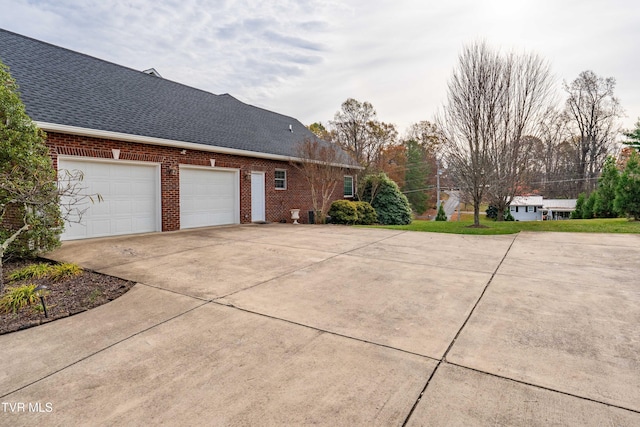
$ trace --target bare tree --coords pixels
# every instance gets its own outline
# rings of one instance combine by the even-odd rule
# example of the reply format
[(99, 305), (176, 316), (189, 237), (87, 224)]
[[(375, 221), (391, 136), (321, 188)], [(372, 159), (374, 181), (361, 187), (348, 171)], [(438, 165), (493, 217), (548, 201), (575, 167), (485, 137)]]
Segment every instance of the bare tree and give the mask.
[(341, 110), (335, 114), (334, 120), (330, 122), (331, 127), (330, 133), (334, 142), (350, 155), (363, 168), (356, 174), (359, 182), (363, 176), (379, 169), (379, 161), (384, 148), (394, 144), (398, 135), (395, 125), (378, 121), (376, 111), (369, 102), (360, 102), (350, 97), (341, 106)]
[(326, 141), (331, 142), (333, 141), (333, 133), (329, 130), (320, 122), (315, 122), (310, 125), (306, 127), (319, 138)]
[(329, 209), (336, 187), (343, 182), (344, 176), (344, 168), (348, 161), (343, 154), (343, 152), (333, 145), (321, 140), (306, 138), (296, 146), (296, 156), (303, 161), (290, 163), (300, 171), (310, 186), (313, 208), (316, 213), (315, 218), (316, 223), (322, 223)]
[(516, 55), (512, 53), (502, 59), (503, 65), (503, 91), (500, 99), (497, 120), (497, 139), (489, 151), (491, 166), (489, 173), (490, 181), (487, 190), (489, 202), (498, 209), (498, 220), (502, 220), (510, 202), (526, 181), (529, 163), (540, 117), (547, 110), (551, 96), (552, 80), (549, 64), (536, 54)]
[(368, 174), (381, 171), (381, 161), (383, 157), (383, 153), (385, 149), (396, 144), (398, 139), (398, 133), (395, 125), (387, 123), (375, 121), (370, 121), (367, 125), (367, 135), (369, 142), (370, 151), (366, 160), (365, 164), (361, 165), (365, 168), (363, 173)]
[(372, 105), (368, 102), (359, 102), (351, 97), (341, 104), (341, 110), (336, 113), (333, 121), (330, 122), (335, 132), (335, 141), (341, 148), (347, 152), (361, 165), (366, 167), (370, 163), (370, 159), (374, 156), (374, 147), (372, 147), (369, 138), (369, 134), (368, 123), (377, 119), (377, 114)]
[(537, 137), (533, 142), (532, 158), (529, 164), (529, 185), (532, 190), (537, 190), (549, 198), (575, 198), (579, 192), (579, 188), (575, 185), (580, 181), (575, 181), (577, 151), (575, 141), (571, 134), (569, 127), (569, 117), (561, 111), (555, 108), (549, 108), (545, 113), (539, 123)]
[(531, 151), (531, 135), (535, 134), (535, 125), (541, 112), (545, 110), (551, 94), (552, 82), (548, 63), (535, 54), (503, 55), (490, 49), (485, 43), (477, 43), (464, 48), (449, 84), (447, 102), (437, 124), (444, 136), (443, 149), (446, 161), (456, 180), (474, 203), (474, 225), (479, 226), (479, 207), (485, 197), (498, 208), (500, 218), (523, 181)]
[(619, 118), (623, 116), (623, 111), (618, 100), (614, 95), (615, 79), (611, 77), (607, 78), (598, 77), (593, 71), (584, 71), (570, 84), (564, 83), (564, 88), (568, 95), (566, 103), (566, 112), (571, 119), (571, 128), (577, 139), (578, 150), (577, 155), (575, 177), (581, 184), (580, 191), (589, 192), (595, 188), (596, 182), (606, 158), (611, 152), (616, 137), (620, 131)]
[(428, 121), (421, 121), (410, 125), (406, 134), (405, 141), (413, 140), (419, 143), (429, 155), (435, 155), (443, 141), (442, 133), (438, 127), (435, 124)]

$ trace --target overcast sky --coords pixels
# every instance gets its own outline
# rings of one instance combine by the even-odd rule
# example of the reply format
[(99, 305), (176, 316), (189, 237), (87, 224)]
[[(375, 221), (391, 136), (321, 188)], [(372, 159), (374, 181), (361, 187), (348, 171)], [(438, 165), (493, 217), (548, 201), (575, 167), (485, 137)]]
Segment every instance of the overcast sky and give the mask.
[(600, 76), (617, 79), (616, 93), (628, 116), (622, 120), (625, 127), (631, 128), (640, 114), (640, 2), (636, 0), (388, 0), (272, 0), (0, 0), (0, 27), (15, 32), (139, 70), (154, 67), (163, 77), (218, 94), (228, 93), (245, 102), (297, 118), (305, 124), (331, 120), (343, 101), (349, 97), (373, 103), (380, 120), (396, 124), (402, 133), (410, 124), (423, 120), (431, 120), (445, 99), (447, 83), (463, 45), (480, 40), (504, 51), (535, 51), (550, 62), (560, 90), (562, 81), (572, 81), (582, 71), (590, 69)]

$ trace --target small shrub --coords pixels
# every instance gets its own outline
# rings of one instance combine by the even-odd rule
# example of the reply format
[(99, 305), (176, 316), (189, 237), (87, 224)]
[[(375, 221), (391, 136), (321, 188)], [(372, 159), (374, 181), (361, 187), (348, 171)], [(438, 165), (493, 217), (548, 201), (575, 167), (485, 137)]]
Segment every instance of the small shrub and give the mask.
[(490, 204), (486, 210), (486, 218), (496, 220), (498, 212), (496, 207)]
[[(491, 219), (495, 221), (497, 221), (498, 215), (498, 210), (495, 206), (491, 205), (490, 204), (486, 211), (486, 217)], [(504, 221), (515, 221), (515, 220), (508, 207), (503, 213), (503, 217)]]
[(355, 224), (362, 225), (368, 225), (377, 224), (378, 220), (377, 214), (374, 208), (368, 202), (360, 201), (356, 202), (355, 203), (358, 217)]
[(331, 217), (331, 222), (337, 224), (355, 224), (358, 218), (357, 208), (355, 203), (348, 200), (338, 200), (333, 202), (327, 214)]
[(19, 309), (38, 303), (39, 299), (40, 291), (36, 290), (36, 285), (32, 284), (28, 284), (17, 287), (8, 288), (7, 291), (0, 300), (0, 311), (6, 313), (12, 312), (17, 313)]
[(50, 266), (50, 271), (48, 276), (54, 281), (58, 281), (73, 277), (80, 275), (83, 271), (81, 267), (75, 264), (69, 263), (64, 263)]
[(9, 281), (15, 281), (33, 279), (38, 279), (46, 277), (51, 271), (51, 265), (44, 263), (40, 263), (36, 264), (32, 264), (25, 267), (17, 270), (12, 273), (8, 276)]
[(435, 220), (436, 221), (447, 221), (448, 218), (447, 217), (442, 204), (440, 204), (438, 210)]
[(96, 300), (100, 298), (103, 295), (101, 290), (97, 289), (94, 289), (87, 298), (87, 300), (91, 305), (95, 304)]

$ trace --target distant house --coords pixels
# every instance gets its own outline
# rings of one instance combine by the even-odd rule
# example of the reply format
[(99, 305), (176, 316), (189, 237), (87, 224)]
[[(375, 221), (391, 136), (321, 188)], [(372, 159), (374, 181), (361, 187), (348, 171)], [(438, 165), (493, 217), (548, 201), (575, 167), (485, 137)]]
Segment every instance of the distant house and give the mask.
[[(27, 113), (47, 135), (46, 142), (56, 169), (80, 170), (84, 175), (83, 185), (89, 194), (99, 193), (104, 201), (87, 207), (82, 224), (68, 224), (62, 238), (66, 240), (242, 223), (290, 221), (290, 209), (300, 209), (303, 214), (313, 209), (310, 189), (302, 174), (291, 163), (305, 160), (298, 158), (297, 146), (302, 140), (316, 138), (304, 125), (294, 118), (246, 104), (227, 94), (217, 95), (164, 79), (154, 68), (138, 71), (0, 29), (0, 60), (6, 65), (17, 82)], [(334, 199), (353, 198), (355, 164), (348, 159), (340, 167), (344, 172), (344, 190), (335, 191)], [(307, 215), (301, 215), (301, 222), (307, 222)]]
[(543, 196), (515, 196), (510, 205), (510, 212), (516, 221), (538, 221), (542, 220), (543, 210)]
[(547, 220), (569, 219), (571, 214), (576, 208), (576, 203), (577, 199), (543, 199), (544, 204), (543, 207), (543, 214)]
[(532, 221), (549, 220), (568, 219), (576, 207), (576, 199), (544, 199), (543, 196), (515, 196), (510, 205), (510, 212), (516, 221)]

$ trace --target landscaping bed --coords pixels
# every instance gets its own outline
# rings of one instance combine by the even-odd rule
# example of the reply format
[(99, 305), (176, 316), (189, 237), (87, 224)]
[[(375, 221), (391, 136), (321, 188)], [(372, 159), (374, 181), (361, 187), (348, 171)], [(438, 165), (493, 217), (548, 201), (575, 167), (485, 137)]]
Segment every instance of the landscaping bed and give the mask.
[(10, 281), (11, 274), (28, 266), (40, 264), (56, 265), (47, 261), (41, 260), (20, 260), (6, 263), (3, 270), (5, 289), (0, 298), (7, 293), (10, 289), (24, 285), (42, 285), (47, 287), (44, 298), (48, 316), (46, 318), (39, 297), (36, 303), (21, 308), (16, 312), (5, 313), (0, 311), (0, 335), (23, 329), (88, 310), (106, 303), (115, 299), (127, 292), (136, 283), (86, 270), (79, 271), (77, 275), (57, 280), (49, 276), (38, 278), (28, 278)]

